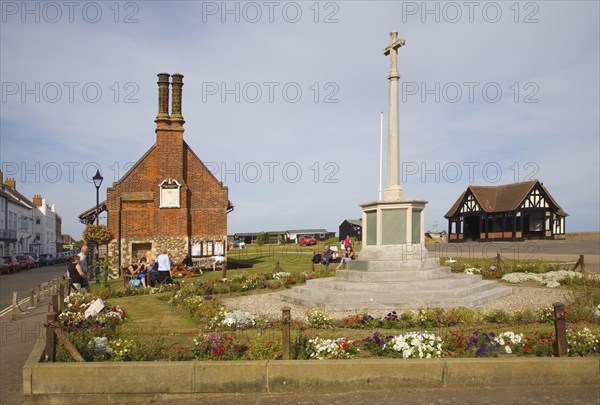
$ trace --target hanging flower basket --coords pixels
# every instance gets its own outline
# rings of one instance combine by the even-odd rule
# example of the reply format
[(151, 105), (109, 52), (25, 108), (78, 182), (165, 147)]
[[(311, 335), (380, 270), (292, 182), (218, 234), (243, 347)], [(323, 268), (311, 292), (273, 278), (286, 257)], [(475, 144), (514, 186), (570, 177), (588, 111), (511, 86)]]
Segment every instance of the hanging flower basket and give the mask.
[(97, 225), (89, 224), (91, 225), (87, 225), (82, 234), (83, 239), (88, 242), (95, 242), (101, 244), (106, 244), (113, 240), (114, 236), (106, 226), (101, 224)]

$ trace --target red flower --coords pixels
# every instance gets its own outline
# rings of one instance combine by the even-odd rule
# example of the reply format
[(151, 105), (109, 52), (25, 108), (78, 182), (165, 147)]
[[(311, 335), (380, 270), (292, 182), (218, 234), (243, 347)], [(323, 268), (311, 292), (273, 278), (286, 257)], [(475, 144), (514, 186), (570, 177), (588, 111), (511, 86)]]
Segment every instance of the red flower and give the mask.
[(526, 344), (524, 347), (524, 352), (526, 353), (530, 353), (531, 350), (530, 349)]

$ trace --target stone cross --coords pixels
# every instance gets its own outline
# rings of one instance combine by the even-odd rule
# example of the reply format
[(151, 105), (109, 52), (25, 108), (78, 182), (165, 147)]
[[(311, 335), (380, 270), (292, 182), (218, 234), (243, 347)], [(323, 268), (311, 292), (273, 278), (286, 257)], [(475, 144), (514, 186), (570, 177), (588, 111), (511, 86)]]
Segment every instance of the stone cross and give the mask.
[(400, 184), (400, 152), (398, 98), (398, 83), (400, 76), (397, 67), (397, 62), (398, 48), (405, 46), (405, 39), (398, 38), (398, 34), (395, 30), (390, 33), (390, 45), (384, 49), (384, 55), (390, 56), (390, 71), (388, 76), (389, 84), (389, 103), (388, 126), (387, 168), (387, 185), (384, 191), (384, 201), (394, 201), (403, 199), (403, 190)]
[(398, 48), (399, 48), (405, 45), (405, 40), (402, 38), (398, 38), (398, 34), (395, 30), (390, 33), (390, 45), (384, 49), (384, 55), (386, 56), (391, 55), (390, 60), (390, 76), (394, 75), (400, 77), (397, 69), (397, 62)]

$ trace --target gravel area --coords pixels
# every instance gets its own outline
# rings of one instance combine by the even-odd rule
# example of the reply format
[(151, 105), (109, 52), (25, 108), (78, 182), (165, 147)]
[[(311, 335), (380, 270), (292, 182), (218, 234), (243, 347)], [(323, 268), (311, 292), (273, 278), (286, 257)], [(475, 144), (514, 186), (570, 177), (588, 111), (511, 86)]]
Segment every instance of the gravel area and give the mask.
[[(565, 302), (570, 290), (559, 288), (535, 287), (531, 286), (511, 285), (513, 289), (513, 294), (484, 304), (476, 308), (483, 312), (494, 310), (503, 310), (510, 313), (518, 309), (529, 309), (534, 310), (551, 305), (556, 302)], [(296, 320), (301, 319), (306, 321), (306, 313), (309, 308), (284, 302), (280, 297), (280, 292), (271, 292), (260, 290), (248, 295), (227, 298), (223, 300), (224, 305), (231, 310), (236, 309), (249, 312), (263, 318), (273, 320), (280, 319), (283, 306), (291, 307), (291, 317)], [(348, 311), (326, 311), (332, 318), (339, 319), (356, 314), (355, 310)], [(389, 311), (368, 310), (369, 314), (375, 317), (384, 317)]]

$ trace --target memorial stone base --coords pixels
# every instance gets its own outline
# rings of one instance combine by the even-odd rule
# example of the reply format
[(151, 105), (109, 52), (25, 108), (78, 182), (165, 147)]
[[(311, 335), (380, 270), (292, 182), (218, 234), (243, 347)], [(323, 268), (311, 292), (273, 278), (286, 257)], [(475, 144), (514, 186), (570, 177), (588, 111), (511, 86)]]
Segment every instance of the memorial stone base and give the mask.
[(475, 307), (512, 293), (512, 288), (499, 285), (496, 281), (484, 280), (478, 275), (452, 274), (449, 267), (440, 266), (439, 258), (430, 257), (423, 240), (424, 207), (427, 201), (413, 200), (393, 201), (379, 201), (363, 204), (363, 248), (358, 254), (359, 259), (348, 263), (347, 269), (337, 271), (335, 277), (322, 279), (308, 280), (304, 286), (295, 287), (280, 294), (284, 301), (310, 307), (328, 310), (393, 310), (414, 309), (430, 307), (441, 308)]

